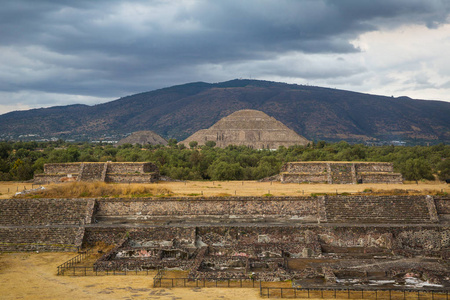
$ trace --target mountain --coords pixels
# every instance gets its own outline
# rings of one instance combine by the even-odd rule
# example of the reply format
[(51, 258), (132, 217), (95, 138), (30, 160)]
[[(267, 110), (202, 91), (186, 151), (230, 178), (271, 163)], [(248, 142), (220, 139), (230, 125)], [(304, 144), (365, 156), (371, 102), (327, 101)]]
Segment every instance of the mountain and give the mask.
[(291, 129), (310, 140), (348, 141), (393, 140), (435, 141), (450, 142), (450, 103), (441, 101), (415, 100), (405, 97), (393, 98), (327, 88), (253, 80), (233, 80), (225, 82), (212, 84), (201, 82), (185, 84), (124, 97), (114, 101), (93, 106), (79, 105), (63, 106), (12, 112), (0, 116), (0, 139), (18, 139), (20, 135), (37, 135), (43, 137), (82, 139), (92, 139), (104, 136), (122, 136), (133, 131), (152, 130), (166, 138), (184, 139), (198, 130), (208, 128), (225, 116), (242, 109), (253, 109), (262, 111), (280, 121)]
[(269, 116), (263, 112), (255, 110), (246, 109), (237, 111), (226, 117), (220, 120), (208, 129), (203, 129), (198, 131), (180, 143), (189, 146), (189, 143), (194, 141), (203, 146), (208, 141), (213, 141), (217, 147), (225, 148), (230, 145), (245, 146), (255, 149), (277, 149), (281, 146), (287, 147), (295, 145), (307, 145), (310, 141), (299, 135), (274, 118)]

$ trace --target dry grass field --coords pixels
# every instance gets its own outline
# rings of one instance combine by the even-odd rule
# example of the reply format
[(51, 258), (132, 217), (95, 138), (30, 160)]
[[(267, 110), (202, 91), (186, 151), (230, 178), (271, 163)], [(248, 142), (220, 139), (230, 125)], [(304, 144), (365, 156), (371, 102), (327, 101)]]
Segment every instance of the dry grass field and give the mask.
[(163, 288), (153, 288), (153, 278), (155, 274), (144, 275), (110, 276), (90, 276), (86, 277), (56, 276), (56, 266), (76, 255), (76, 253), (3, 253), (0, 256), (0, 299), (94, 299), (99, 300), (106, 299), (190, 299), (194, 300), (219, 299), (259, 299), (259, 289), (235, 288), (175, 288), (171, 289)]
[[(283, 184), (279, 182), (233, 181), (188, 181), (186, 182), (167, 182), (140, 184), (68, 183), (44, 185), (48, 191), (39, 197), (103, 197), (107, 196), (120, 197), (144, 197), (155, 196), (159, 197), (166, 196), (189, 197), (242, 196), (309, 196), (313, 194), (341, 194), (346, 193), (353, 194), (357, 193), (394, 194), (429, 194), (450, 193), (450, 185), (442, 182), (408, 182), (404, 184), (320, 184), (297, 184), (291, 183)], [(10, 182), (0, 182), (0, 199), (11, 198), (18, 191), (32, 188), (32, 183)], [(39, 187), (34, 184), (34, 188)]]

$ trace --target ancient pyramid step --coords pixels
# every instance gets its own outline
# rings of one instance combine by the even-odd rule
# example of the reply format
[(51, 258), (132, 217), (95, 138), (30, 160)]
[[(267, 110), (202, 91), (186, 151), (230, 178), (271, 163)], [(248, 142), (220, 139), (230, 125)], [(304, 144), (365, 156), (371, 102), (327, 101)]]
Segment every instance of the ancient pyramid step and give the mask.
[(249, 109), (237, 111), (226, 117), (220, 120), (208, 129), (198, 131), (180, 143), (189, 146), (190, 141), (196, 141), (199, 145), (203, 145), (209, 141), (215, 142), (217, 147), (225, 148), (230, 145), (247, 146), (256, 149), (277, 149), (281, 146), (289, 147), (295, 145), (307, 145), (309, 141), (295, 132), (279, 121), (274, 118), (269, 116), (263, 112)]

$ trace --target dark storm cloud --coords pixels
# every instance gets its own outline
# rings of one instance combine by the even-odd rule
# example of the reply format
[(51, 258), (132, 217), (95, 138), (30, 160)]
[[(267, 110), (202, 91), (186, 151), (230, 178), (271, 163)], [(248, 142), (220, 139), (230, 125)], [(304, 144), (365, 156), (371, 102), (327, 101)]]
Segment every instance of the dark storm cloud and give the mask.
[[(199, 79), (201, 66), (210, 65), (225, 66), (242, 62), (269, 61), (288, 53), (296, 52), (310, 54), (320, 53), (341, 54), (360, 51), (349, 42), (360, 34), (384, 27), (394, 27), (406, 24), (424, 24), (433, 28), (448, 21), (450, 1), (428, 0), (424, 1), (410, 0), (333, 0), (261, 1), (257, 0), (237, 1), (121, 1), (117, 0), (73, 1), (13, 0), (2, 4), (0, 11), (0, 51), (11, 51), (2, 63), (8, 71), (0, 72), (0, 91), (31, 90), (54, 93), (111, 97)], [(227, 79), (228, 74), (212, 73), (202, 80), (210, 81)], [(317, 72), (307, 71), (316, 76), (338, 76), (334, 68), (327, 74), (326, 68)], [(257, 63), (251, 70), (258, 74)], [(349, 73), (364, 68), (354, 67)], [(263, 66), (263, 72), (267, 75), (268, 69)], [(286, 74), (296, 74), (291, 69)]]

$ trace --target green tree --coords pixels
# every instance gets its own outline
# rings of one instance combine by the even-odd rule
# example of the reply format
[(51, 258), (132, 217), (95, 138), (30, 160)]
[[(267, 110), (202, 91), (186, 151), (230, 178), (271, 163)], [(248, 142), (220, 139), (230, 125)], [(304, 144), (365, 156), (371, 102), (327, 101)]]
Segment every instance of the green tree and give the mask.
[(168, 140), (168, 145), (171, 147), (176, 147), (177, 145), (177, 140), (173, 138), (172, 138)]
[(22, 161), (21, 159), (17, 159), (14, 164), (10, 172), (13, 179), (16, 180), (28, 180), (33, 178), (33, 170), (28, 161)]
[(191, 149), (193, 149), (197, 147), (198, 146), (198, 142), (196, 141), (192, 141), (188, 143), (190, 144), (189, 145)]
[(1, 159), (5, 159), (8, 158), (9, 154), (12, 150), (12, 146), (9, 143), (5, 142), (0, 142), (0, 157)]
[(431, 171), (431, 168), (427, 161), (421, 158), (416, 158), (414, 159), (408, 159), (402, 169), (402, 175), (408, 180), (413, 180), (417, 182), (421, 179), (426, 179), (433, 180), (434, 178)]
[(450, 161), (449, 157), (438, 164), (437, 168), (438, 174), (439, 179), (442, 180), (450, 179)]
[(213, 148), (216, 146), (216, 142), (212, 141), (206, 141), (205, 144), (206, 147)]
[(232, 164), (222, 161), (216, 161), (208, 168), (208, 172), (212, 180), (238, 180), (242, 179), (243, 175), (243, 170), (239, 163), (230, 163)]

